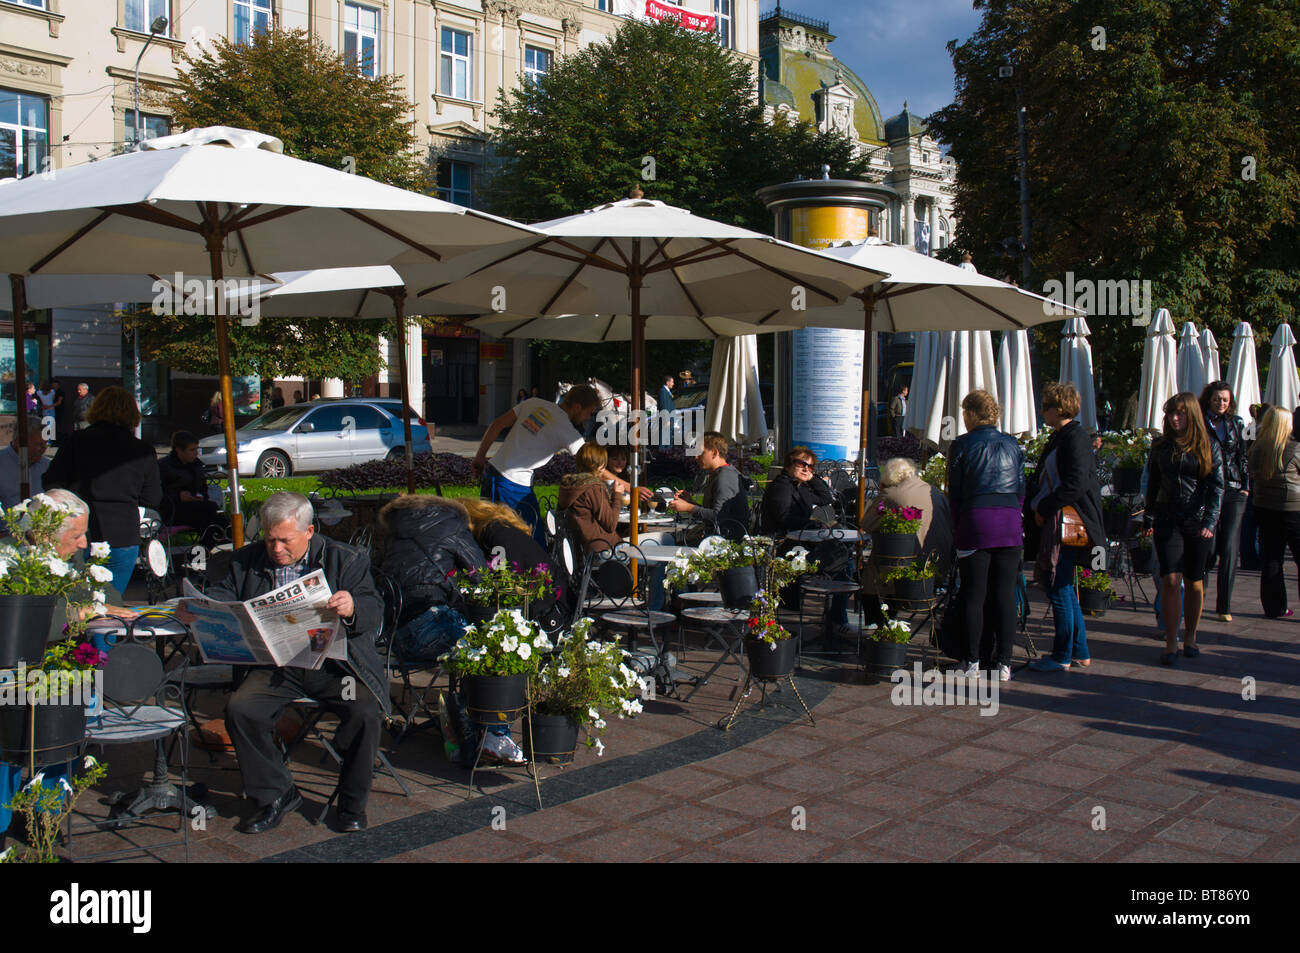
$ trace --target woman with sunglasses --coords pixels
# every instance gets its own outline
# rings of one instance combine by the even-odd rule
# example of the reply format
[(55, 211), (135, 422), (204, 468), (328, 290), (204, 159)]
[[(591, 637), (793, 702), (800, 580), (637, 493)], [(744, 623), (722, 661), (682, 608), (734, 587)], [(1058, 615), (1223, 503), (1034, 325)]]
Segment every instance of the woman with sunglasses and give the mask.
[(764, 493), (761, 509), (761, 533), (780, 539), (788, 533), (808, 528), (811, 522), (813, 509), (817, 506), (833, 504), (832, 492), (824, 480), (814, 474), (817, 458), (815, 453), (806, 447), (800, 446), (794, 448), (786, 455), (782, 472), (772, 479)]
[(1204, 601), (1204, 580), (1213, 546), (1215, 527), (1219, 520), (1224, 486), (1223, 463), (1218, 443), (1209, 437), (1196, 395), (1183, 391), (1164, 404), (1165, 421), (1162, 435), (1153, 444), (1148, 461), (1145, 522), (1153, 533), (1161, 580), (1160, 588), (1166, 643), (1160, 662), (1172, 666), (1178, 658), (1178, 628), (1181, 602), (1184, 625), (1183, 655), (1188, 658), (1198, 657), (1197, 633)]

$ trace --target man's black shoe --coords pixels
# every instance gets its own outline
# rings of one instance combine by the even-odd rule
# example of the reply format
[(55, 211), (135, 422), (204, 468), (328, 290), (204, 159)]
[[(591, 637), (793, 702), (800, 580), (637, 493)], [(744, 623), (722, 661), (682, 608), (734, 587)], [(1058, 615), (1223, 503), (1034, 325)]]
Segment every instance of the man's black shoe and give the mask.
[(353, 813), (341, 810), (338, 813), (338, 829), (340, 833), (350, 833), (364, 831), (367, 827), (367, 819), (365, 813)]
[(302, 805), (304, 799), (294, 785), (282, 796), (261, 810), (253, 817), (237, 826), (238, 831), (249, 834), (257, 834), (272, 830), (280, 824), (286, 814), (290, 813)]

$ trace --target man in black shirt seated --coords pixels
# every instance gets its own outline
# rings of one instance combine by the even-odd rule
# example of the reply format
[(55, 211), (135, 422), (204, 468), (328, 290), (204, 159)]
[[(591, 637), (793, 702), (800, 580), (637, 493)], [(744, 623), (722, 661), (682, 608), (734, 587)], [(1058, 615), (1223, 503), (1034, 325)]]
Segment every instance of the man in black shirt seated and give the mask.
[(181, 430), (173, 433), (170, 453), (158, 462), (163, 494), (162, 516), (170, 526), (187, 526), (203, 534), (213, 527), (224, 532), (226, 524), (217, 504), (207, 497), (207, 482), (203, 466), (198, 460), (199, 440), (190, 432)]

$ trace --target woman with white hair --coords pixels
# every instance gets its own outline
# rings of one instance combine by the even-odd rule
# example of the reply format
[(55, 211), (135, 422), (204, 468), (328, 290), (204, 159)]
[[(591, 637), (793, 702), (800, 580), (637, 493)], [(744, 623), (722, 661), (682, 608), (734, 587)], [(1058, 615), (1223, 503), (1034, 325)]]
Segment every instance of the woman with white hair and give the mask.
[[(950, 569), (953, 543), (951, 518), (948, 503), (943, 493), (920, 478), (912, 461), (904, 458), (892, 458), (880, 467), (880, 493), (868, 502), (861, 527), (863, 532), (873, 532), (879, 524), (882, 508), (917, 508), (922, 514), (916, 533), (922, 559), (933, 558), (938, 578), (945, 579)], [(868, 559), (863, 587), (864, 593), (877, 595), (877, 599), (863, 599), (868, 624), (881, 624), (884, 620), (879, 605), (881, 598), (887, 601), (892, 592), (892, 585), (882, 581), (882, 569), (873, 556)]]

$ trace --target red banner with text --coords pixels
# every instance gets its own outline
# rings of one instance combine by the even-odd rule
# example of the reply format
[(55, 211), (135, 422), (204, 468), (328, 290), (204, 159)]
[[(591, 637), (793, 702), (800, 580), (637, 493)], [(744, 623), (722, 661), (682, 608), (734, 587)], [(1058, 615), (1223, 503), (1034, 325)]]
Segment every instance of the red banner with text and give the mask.
[(699, 13), (656, 0), (646, 0), (645, 14), (648, 19), (661, 20), (670, 18), (677, 19), (682, 27), (693, 30), (709, 32), (715, 30), (715, 17), (709, 14)]

